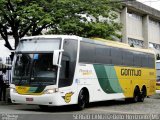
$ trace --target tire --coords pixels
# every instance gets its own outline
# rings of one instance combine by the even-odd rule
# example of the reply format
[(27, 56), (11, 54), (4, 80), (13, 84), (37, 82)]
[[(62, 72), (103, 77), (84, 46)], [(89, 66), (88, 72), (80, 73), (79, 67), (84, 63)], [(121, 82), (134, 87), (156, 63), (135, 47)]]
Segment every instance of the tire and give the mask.
[(141, 93), (139, 97), (139, 102), (144, 102), (144, 100), (147, 94), (146, 88), (143, 88)]
[(140, 95), (139, 98), (138, 102), (139, 101), (140, 102), (144, 102), (144, 98), (146, 98), (142, 95)]
[(131, 103), (132, 101), (132, 99), (130, 98), (125, 98), (125, 102), (127, 103)]
[(134, 91), (133, 97), (132, 100), (134, 103), (138, 102), (140, 93), (139, 89), (136, 87)]
[(8, 98), (7, 101), (7, 103), (12, 103), (11, 98)]
[(78, 99), (78, 110), (82, 110), (86, 107), (89, 102), (89, 97), (88, 93), (84, 90), (82, 89), (79, 94)]

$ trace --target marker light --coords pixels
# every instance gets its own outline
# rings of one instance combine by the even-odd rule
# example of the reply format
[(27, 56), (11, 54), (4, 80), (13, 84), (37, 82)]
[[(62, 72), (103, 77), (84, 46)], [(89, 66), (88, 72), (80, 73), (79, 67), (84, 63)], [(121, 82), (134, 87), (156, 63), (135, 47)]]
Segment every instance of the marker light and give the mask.
[(55, 89), (48, 89), (43, 92), (46, 94), (51, 94), (57, 92), (58, 92), (58, 88), (53, 88)]
[(17, 92), (15, 88), (10, 88), (10, 91), (14, 93), (18, 93)]

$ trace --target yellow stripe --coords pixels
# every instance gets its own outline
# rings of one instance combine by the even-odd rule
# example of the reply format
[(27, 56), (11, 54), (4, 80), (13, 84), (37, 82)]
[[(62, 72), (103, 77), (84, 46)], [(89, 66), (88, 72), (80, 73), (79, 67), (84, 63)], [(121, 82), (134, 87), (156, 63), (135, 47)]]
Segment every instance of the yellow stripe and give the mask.
[[(143, 85), (145, 85), (147, 89), (147, 95), (151, 95), (155, 93), (156, 85), (156, 70), (154, 69), (139, 68), (129, 67), (125, 67), (115, 66), (116, 73), (120, 84), (124, 92), (124, 95), (127, 97), (133, 97), (133, 94), (135, 86), (138, 85), (141, 91)], [(137, 71), (141, 71), (141, 75), (138, 76), (129, 73), (130, 74), (125, 73), (127, 74), (124, 73), (126, 71), (124, 70), (128, 71), (126, 70), (131, 70), (135, 71), (135, 74)], [(124, 75), (122, 74), (126, 74)], [(137, 74), (138, 75), (138, 72)]]
[(153, 50), (149, 49), (143, 49), (132, 47), (131, 48), (128, 44), (122, 43), (115, 41), (108, 40), (100, 38), (93, 38), (93, 40), (95, 40), (103, 42), (107, 45), (110, 46), (114, 47), (121, 48), (129, 50), (138, 51), (148, 53), (155, 54), (155, 52)]
[(38, 93), (29, 93), (29, 91), (30, 87), (22, 86), (16, 86), (16, 90), (18, 94), (25, 95), (40, 95), (44, 94), (44, 92)]

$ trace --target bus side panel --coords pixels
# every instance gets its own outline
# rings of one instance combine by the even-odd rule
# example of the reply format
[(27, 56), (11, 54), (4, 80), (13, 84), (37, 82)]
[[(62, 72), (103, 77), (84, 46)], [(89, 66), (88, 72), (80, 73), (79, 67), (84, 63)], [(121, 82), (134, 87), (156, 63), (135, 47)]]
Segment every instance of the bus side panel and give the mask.
[(89, 64), (80, 64), (78, 71), (79, 82), (78, 85), (78, 90), (79, 90), (83, 87), (81, 86), (88, 88), (90, 96), (90, 101), (98, 101), (109, 100), (113, 99), (126, 98), (133, 97), (134, 90), (135, 86), (138, 86), (140, 89), (141, 90), (143, 86), (146, 86), (147, 90), (147, 95), (153, 95), (155, 92), (155, 81), (156, 79), (155, 74), (155, 69), (133, 68), (135, 67), (124, 67), (108, 65), (100, 64), (93, 64), (95, 65)]
[(128, 67), (123, 67), (115, 66), (116, 72), (118, 77), (120, 81), (121, 86), (124, 91), (124, 95), (127, 97), (133, 97), (134, 90), (137, 85), (141, 91), (142, 89), (143, 88), (141, 87), (146, 86), (147, 90), (147, 95), (149, 96), (154, 94), (155, 92), (156, 75), (156, 73), (155, 69), (140, 68)]
[[(122, 92), (122, 90), (118, 81), (116, 77), (112, 78), (113, 79), (108, 79), (107, 75), (113, 67), (112, 66), (104, 68), (106, 67), (103, 65), (84, 64), (81, 64), (79, 65), (78, 74), (78, 88), (79, 92), (83, 87), (86, 87), (89, 91), (90, 98), (90, 102), (96, 101), (100, 101), (116, 99), (124, 98), (124, 96)], [(112, 76), (116, 75), (115, 71), (113, 71), (112, 74)]]

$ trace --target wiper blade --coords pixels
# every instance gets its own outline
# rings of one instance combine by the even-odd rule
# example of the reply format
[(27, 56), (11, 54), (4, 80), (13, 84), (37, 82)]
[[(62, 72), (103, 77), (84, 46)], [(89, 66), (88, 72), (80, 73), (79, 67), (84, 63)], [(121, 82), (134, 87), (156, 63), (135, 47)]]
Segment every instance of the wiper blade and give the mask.
[(21, 74), (20, 79), (19, 83), (18, 81), (18, 86), (20, 86), (23, 79), (21, 78), (23, 78), (23, 74)]

